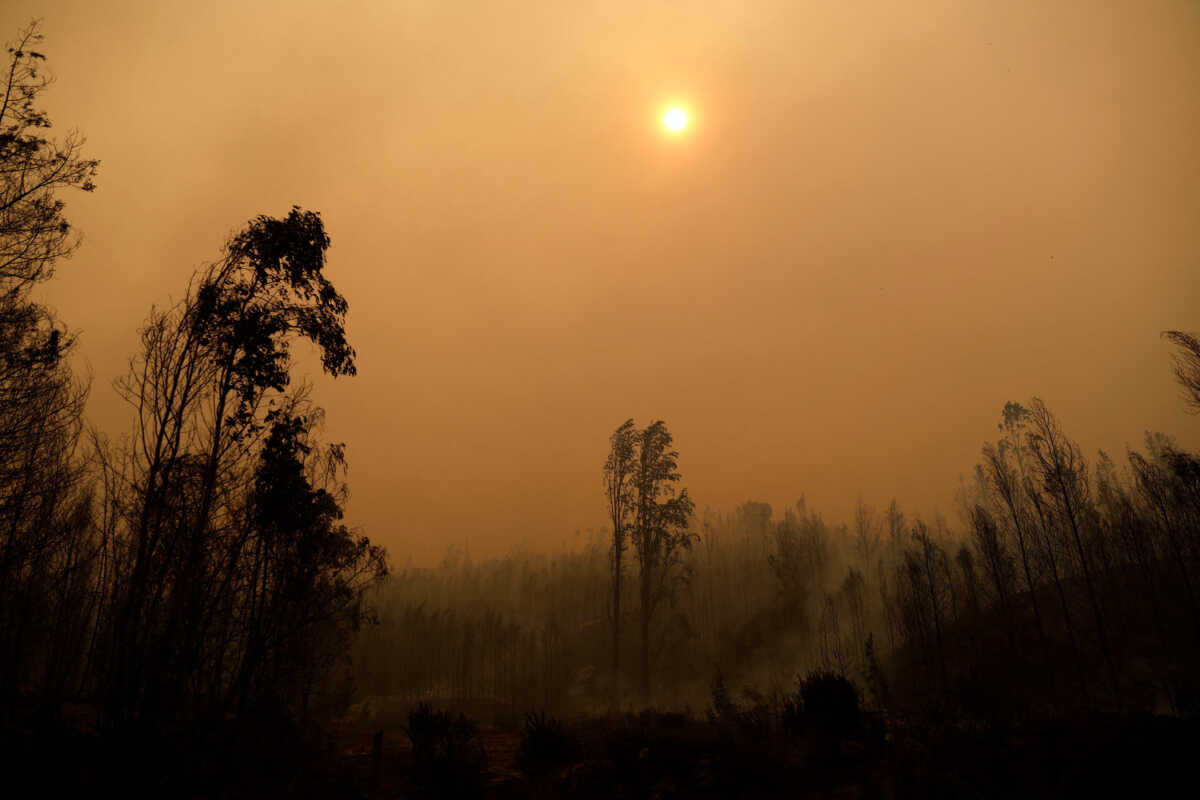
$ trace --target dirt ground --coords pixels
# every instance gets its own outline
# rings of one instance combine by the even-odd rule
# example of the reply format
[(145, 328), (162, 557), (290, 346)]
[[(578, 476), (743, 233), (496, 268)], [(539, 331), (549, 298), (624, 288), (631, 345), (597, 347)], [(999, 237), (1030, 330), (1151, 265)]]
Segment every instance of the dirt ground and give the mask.
[[(356, 783), (366, 788), (370, 798), (391, 798), (410, 795), (414, 788), (406, 781), (412, 766), (411, 742), (403, 729), (391, 727), (382, 729), (382, 755), (377, 782), (373, 775), (373, 738), (379, 728), (346, 725), (334, 730), (334, 740), (340, 753), (351, 766), (357, 778)], [(492, 787), (499, 788), (517, 783), (522, 779), (515, 763), (520, 741), (520, 732), (504, 730), (488, 725), (480, 725), (479, 734), (487, 757), (488, 782)]]

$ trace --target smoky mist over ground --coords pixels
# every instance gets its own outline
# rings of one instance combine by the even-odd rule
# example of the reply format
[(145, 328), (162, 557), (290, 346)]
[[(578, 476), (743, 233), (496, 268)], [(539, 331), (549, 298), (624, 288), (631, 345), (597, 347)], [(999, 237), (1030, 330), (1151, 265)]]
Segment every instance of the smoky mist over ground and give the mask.
[[(328, 418), (324, 439), (346, 442), (353, 488), (348, 515), (398, 562), (434, 563), (452, 544), (489, 557), (519, 544), (550, 550), (605, 522), (600, 471), (613, 429), (627, 418), (668, 420), (696, 509), (729, 512), (748, 499), (788, 508), (802, 495), (831, 522), (851, 521), (858, 497), (881, 509), (895, 496), (911, 511), (952, 515), (959, 476), (969, 474), (1006, 401), (1042, 396), (1089, 455), (1140, 445), (1146, 429), (1171, 431), (1186, 448), (1200, 442), (1173, 380), (1161, 330), (1195, 328), (1200, 298), (1200, 6), (1192, 2), (711, 2), (691, 4), (633, 2), (32, 2), (8, 0), (0, 13), (5, 33), (41, 16), (56, 84), (44, 99), (50, 116), (82, 131), (104, 171), (96, 193), (69, 198), (69, 217), (86, 242), (39, 293), (81, 337), (75, 356), (94, 378), (87, 414), (102, 430), (124, 431), (128, 410), (109, 388), (137, 348), (137, 325), (151, 305), (179, 298), (194, 267), (220, 257), (220, 244), (254, 214), (282, 215), (294, 204), (320, 211), (332, 241), (328, 273), (350, 304), (347, 333), (358, 353), (358, 377), (330, 382), (309, 364)], [(665, 136), (657, 117), (674, 101), (694, 114), (686, 136)]]

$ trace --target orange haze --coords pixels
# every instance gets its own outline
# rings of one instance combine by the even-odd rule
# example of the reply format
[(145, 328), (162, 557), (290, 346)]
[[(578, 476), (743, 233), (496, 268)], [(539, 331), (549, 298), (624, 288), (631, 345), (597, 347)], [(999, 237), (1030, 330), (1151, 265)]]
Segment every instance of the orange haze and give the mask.
[[(427, 563), (466, 541), (473, 555), (500, 554), (518, 542), (556, 548), (578, 529), (604, 525), (600, 472), (610, 431), (626, 418), (664, 418), (675, 435), (685, 482), (702, 510), (759, 498), (779, 508), (802, 494), (831, 521), (847, 519), (855, 499), (951, 516), (959, 476), (970, 471), (1005, 402), (1041, 395), (1088, 452), (1140, 444), (1145, 428), (1163, 430), (1196, 447), (1200, 428), (1179, 402), (1161, 329), (1200, 327), (1200, 5), (1192, 0), (930, 0), (926, 2), (441, 0), (328, 2), (6, 0), (0, 15), (5, 40), (41, 15), (55, 87), (45, 96), (54, 121), (88, 136), (87, 154), (103, 160), (97, 193), (66, 198), (85, 243), (43, 294), (82, 335), (79, 356), (95, 377), (89, 415), (103, 429), (119, 433), (130, 418), (109, 387), (135, 349), (135, 329), (151, 305), (182, 294), (193, 266), (216, 256), (225, 237), (257, 213), (284, 214), (293, 203), (321, 211), (333, 240), (331, 278), (351, 303), (350, 335), (360, 355), (358, 378), (316, 381), (316, 399), (328, 409), (327, 438), (348, 443), (353, 520), (390, 549), (395, 562)], [(677, 97), (695, 114), (685, 136), (664, 136), (659, 115)]]

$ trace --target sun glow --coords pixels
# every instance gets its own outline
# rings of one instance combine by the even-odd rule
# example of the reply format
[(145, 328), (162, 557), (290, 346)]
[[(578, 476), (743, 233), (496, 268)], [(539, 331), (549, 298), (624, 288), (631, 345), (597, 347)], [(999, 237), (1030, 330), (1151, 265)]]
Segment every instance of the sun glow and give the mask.
[(672, 107), (665, 112), (662, 117), (662, 123), (665, 128), (673, 132), (681, 132), (688, 126), (690, 119), (688, 112), (682, 108), (678, 107)]

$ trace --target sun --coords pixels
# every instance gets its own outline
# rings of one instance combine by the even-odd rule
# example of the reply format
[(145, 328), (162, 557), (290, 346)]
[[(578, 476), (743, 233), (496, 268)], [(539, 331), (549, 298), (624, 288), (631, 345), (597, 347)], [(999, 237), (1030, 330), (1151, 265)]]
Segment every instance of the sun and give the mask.
[(662, 123), (665, 128), (673, 132), (681, 132), (689, 125), (690, 117), (688, 113), (685, 109), (678, 107), (672, 107), (665, 112), (662, 117)]

